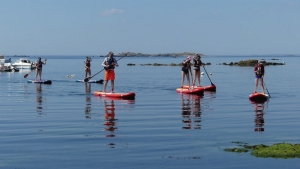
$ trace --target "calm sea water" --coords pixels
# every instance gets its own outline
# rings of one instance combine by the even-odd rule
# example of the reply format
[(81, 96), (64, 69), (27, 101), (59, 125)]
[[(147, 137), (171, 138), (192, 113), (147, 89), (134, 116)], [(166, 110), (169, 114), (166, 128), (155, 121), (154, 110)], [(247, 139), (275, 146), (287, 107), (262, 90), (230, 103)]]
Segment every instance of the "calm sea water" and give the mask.
[[(298, 63), (299, 57), (279, 56), (209, 56), (201, 58), (204, 63), (211, 61), (212, 65), (206, 67), (207, 72), (213, 74), (209, 77), (217, 87), (217, 92), (205, 92), (203, 96), (176, 94), (175, 89), (181, 85), (180, 67), (174, 66), (143, 66), (139, 64), (154, 63), (180, 63), (182, 58), (165, 57), (161, 58), (152, 57), (138, 58), (128, 57), (119, 61), (120, 66), (116, 70), (115, 92), (126, 92), (131, 91), (136, 93), (136, 100), (113, 100), (93, 96), (93, 92), (103, 88), (103, 84), (86, 84), (74, 81), (78, 79), (83, 79), (83, 65), (84, 57), (69, 57), (47, 56), (47, 64), (43, 69), (43, 79), (48, 79), (53, 81), (52, 85), (43, 85), (27, 83), (27, 79), (34, 79), (34, 73), (30, 74), (25, 80), (23, 76), (30, 71), (24, 71), (8, 73), (4, 72), (0, 73), (1, 82), (0, 95), (0, 168), (20, 168), (24, 169), (43, 168), (137, 168), (229, 168), (300, 168), (299, 159), (287, 159), (257, 158), (247, 153), (240, 154), (224, 152), (223, 148), (236, 147), (234, 140), (250, 144), (265, 144), (269, 145), (281, 142), (300, 143), (299, 123), (300, 115), (299, 97), (300, 95), (298, 85), (300, 77)], [(218, 65), (219, 63), (251, 59), (265, 59), (269, 62), (271, 58), (276, 58), (275, 62), (287, 62), (284, 66), (266, 66), (265, 84), (271, 96), (270, 101), (263, 104), (252, 104), (248, 99), (248, 95), (253, 92), (254, 86), (253, 67), (242, 67)], [(103, 58), (93, 57), (92, 66), (92, 74), (96, 73), (102, 69), (101, 64)], [(202, 86), (211, 84), (205, 73), (201, 78)], [(103, 71), (97, 75), (94, 79), (103, 79)], [(75, 78), (67, 78), (67, 75), (75, 75)], [(137, 66), (126, 66), (132, 62)], [(37, 60), (31, 56), (32, 61)]]

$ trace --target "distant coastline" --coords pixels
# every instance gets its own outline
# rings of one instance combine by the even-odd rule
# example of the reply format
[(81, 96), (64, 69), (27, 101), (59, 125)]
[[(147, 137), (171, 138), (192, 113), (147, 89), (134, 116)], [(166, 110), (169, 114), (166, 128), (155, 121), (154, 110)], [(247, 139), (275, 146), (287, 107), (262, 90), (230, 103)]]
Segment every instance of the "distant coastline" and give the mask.
[[(191, 55), (192, 56), (196, 54), (198, 52), (191, 52), (175, 53), (167, 53), (161, 54), (163, 53), (155, 54), (147, 54), (141, 53), (127, 52), (124, 52), (120, 53), (114, 55), (119, 56), (121, 57), (123, 56), (132, 57), (168, 57), (166, 56), (171, 57), (178, 57)], [(198, 53), (199, 55), (204, 56), (204, 54)], [(104, 57), (106, 56), (101, 56)]]

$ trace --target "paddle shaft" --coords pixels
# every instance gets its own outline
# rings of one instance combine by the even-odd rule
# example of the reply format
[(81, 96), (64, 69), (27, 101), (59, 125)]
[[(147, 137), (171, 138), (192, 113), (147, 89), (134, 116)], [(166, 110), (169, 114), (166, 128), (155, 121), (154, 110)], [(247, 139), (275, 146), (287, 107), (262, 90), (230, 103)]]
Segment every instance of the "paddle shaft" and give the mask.
[(263, 79), (263, 84), (265, 87), (267, 91), (270, 98), (271, 98), (271, 96), (265, 84), (263, 78), (262, 81)]
[[(84, 81), (85, 82), (87, 82), (95, 76), (104, 70), (105, 70), (105, 68), (103, 69), (92, 76), (90, 77), (85, 78)], [(118, 61), (124, 57), (123, 55), (122, 57), (117, 60)]]
[(203, 67), (212, 85), (214, 85), (211, 80), (204, 66)]

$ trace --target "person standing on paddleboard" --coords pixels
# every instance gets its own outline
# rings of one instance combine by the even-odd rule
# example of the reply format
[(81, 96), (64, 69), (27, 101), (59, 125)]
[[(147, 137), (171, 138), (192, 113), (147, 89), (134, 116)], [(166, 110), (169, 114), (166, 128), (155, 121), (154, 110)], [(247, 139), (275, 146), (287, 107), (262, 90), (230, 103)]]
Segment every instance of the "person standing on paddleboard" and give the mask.
[(255, 84), (254, 93), (256, 93), (257, 88), (259, 81), (262, 88), (262, 93), (264, 93), (264, 89), (263, 80), (265, 71), (264, 67), (263, 62), (264, 61), (260, 60), (259, 59), (258, 64), (256, 64), (254, 68), (255, 78)]
[(200, 86), (200, 66), (204, 66), (204, 65), (201, 60), (201, 56), (197, 53), (196, 53), (193, 58), (194, 75), (194, 80), (193, 78), (192, 86), (195, 86), (196, 79), (198, 79), (198, 86)]
[(37, 81), (37, 77), (39, 76), (39, 80), (41, 81), (42, 68), (43, 67), (41, 66), (46, 64), (46, 60), (42, 62), (41, 59), (41, 58), (40, 56), (35, 64), (36, 66), (36, 72), (35, 81)]
[(188, 83), (190, 89), (190, 84), (189, 71), (192, 77), (191, 65), (191, 61), (190, 63), (191, 57), (192, 56), (187, 56), (187, 59), (182, 61), (182, 72), (181, 70), (182, 74), (181, 72), (182, 76), (182, 81), (181, 86), (183, 89), (184, 83), (185, 78), (186, 76)]
[(87, 56), (85, 61), (84, 62), (85, 70), (84, 68), (85, 72), (85, 77), (84, 78), (90, 77), (91, 75), (91, 68), (90, 70), (91, 64), (91, 58)]
[(102, 64), (102, 66), (103, 66), (105, 70), (104, 77), (104, 82), (105, 80), (104, 85), (103, 92), (106, 92), (106, 87), (109, 80), (111, 81), (111, 91), (109, 92), (113, 93), (114, 91), (114, 86), (115, 74), (114, 69), (119, 66), (116, 59), (112, 56), (114, 56), (114, 53), (113, 52), (109, 52), (108, 57), (105, 58)]

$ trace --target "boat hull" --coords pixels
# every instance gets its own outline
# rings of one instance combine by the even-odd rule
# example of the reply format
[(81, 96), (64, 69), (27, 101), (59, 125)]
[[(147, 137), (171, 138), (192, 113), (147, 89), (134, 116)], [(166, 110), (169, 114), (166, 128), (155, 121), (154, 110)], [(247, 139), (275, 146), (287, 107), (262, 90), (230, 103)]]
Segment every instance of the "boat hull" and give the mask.
[(13, 64), (14, 67), (18, 69), (33, 69), (32, 65), (17, 65)]

